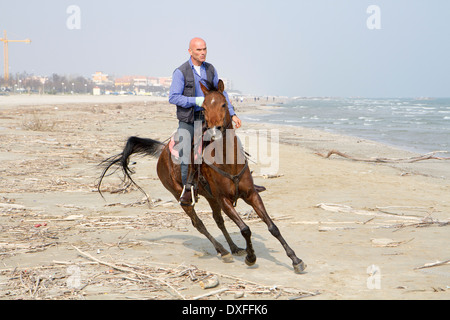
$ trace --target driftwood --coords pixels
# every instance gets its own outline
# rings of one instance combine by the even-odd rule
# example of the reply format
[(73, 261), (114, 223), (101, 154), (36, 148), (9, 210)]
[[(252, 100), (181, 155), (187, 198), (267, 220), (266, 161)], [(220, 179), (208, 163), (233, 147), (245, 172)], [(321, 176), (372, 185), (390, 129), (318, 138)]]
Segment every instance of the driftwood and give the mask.
[(324, 158), (330, 158), (330, 156), (334, 154), (350, 160), (364, 162), (388, 163), (411, 163), (426, 160), (450, 160), (450, 157), (438, 157), (434, 155), (442, 153), (449, 153), (446, 151), (437, 151), (431, 152), (426, 154), (413, 157), (405, 158), (382, 158), (378, 157), (374, 158), (361, 158), (353, 157), (339, 151), (335, 150), (330, 150), (326, 155), (316, 152), (315, 154), (320, 156)]
[[(135, 279), (125, 276), (120, 277), (134, 281), (139, 281), (146, 278), (167, 287), (179, 297), (184, 300), (188, 299), (179, 292), (175, 286), (170, 283), (170, 279), (174, 277), (188, 276), (190, 280), (196, 282), (204, 289), (210, 289), (219, 286), (219, 278), (228, 279), (232, 280), (232, 283), (223, 284), (224, 287), (189, 299), (196, 300), (203, 299), (208, 297), (222, 294), (226, 292), (233, 293), (243, 293), (260, 295), (263, 294), (268, 294), (270, 295), (277, 294), (276, 299), (282, 294), (296, 297), (293, 299), (299, 299), (319, 295), (320, 291), (312, 292), (290, 288), (281, 288), (274, 286), (270, 287), (237, 277), (224, 274), (207, 272), (200, 270), (193, 266), (185, 267), (180, 271), (170, 268), (157, 267), (158, 270), (164, 270), (172, 276), (163, 279), (153, 276), (143, 271), (149, 267), (144, 268), (124, 263), (111, 263), (100, 260), (74, 246), (73, 247), (82, 256), (97, 263), (104, 265), (121, 272), (133, 274), (139, 278)], [(198, 279), (198, 273), (205, 275), (202, 279)], [(195, 273), (197, 270), (197, 276)]]
[(79, 254), (100, 264), (102, 264), (119, 271), (128, 273), (132, 273), (138, 276), (151, 279), (162, 284), (166, 286), (176, 293), (176, 295), (180, 297), (181, 299), (186, 300), (186, 298), (177, 290), (169, 283), (160, 279), (159, 279), (148, 274), (142, 273), (129, 268), (123, 267), (110, 263), (102, 261), (96, 258), (89, 254), (82, 251), (78, 248), (74, 246), (72, 247), (77, 250)]
[(450, 264), (450, 258), (449, 260), (443, 261), (438, 261), (433, 263), (429, 263), (424, 265), (420, 267), (416, 267), (415, 269), (421, 269), (428, 268)]
[[(398, 218), (402, 220), (406, 220), (406, 222), (401, 223), (390, 226), (384, 226), (384, 228), (391, 227), (395, 228), (414, 227), (420, 227), (437, 226), (441, 227), (450, 225), (450, 220), (441, 220), (430, 218), (431, 212), (424, 217), (409, 215), (395, 213), (386, 211), (388, 210), (385, 209), (390, 207), (377, 207), (376, 209), (368, 210), (355, 209), (351, 207), (346, 205), (336, 204), (327, 204), (321, 203), (315, 206), (327, 211), (333, 212), (354, 214), (367, 216), (378, 217), (394, 217)], [(345, 229), (346, 228), (329, 228), (323, 227), (326, 228), (318, 231), (325, 231)], [(411, 207), (396, 207), (399, 208), (413, 208)], [(367, 220), (364, 224), (368, 222)]]
[(346, 205), (336, 204), (327, 204), (321, 203), (315, 206), (327, 211), (345, 213), (351, 213), (359, 215), (373, 216), (384, 217), (390, 217), (395, 216), (402, 219), (416, 221), (421, 222), (423, 219), (419, 217), (406, 215), (401, 215), (390, 213), (388, 213), (385, 211), (382, 212), (377, 210), (358, 210)]
[(217, 276), (213, 275), (214, 276), (208, 277), (200, 281), (199, 284), (202, 289), (209, 289), (217, 287), (219, 284), (219, 279)]
[(213, 295), (217, 295), (221, 293), (223, 293), (229, 290), (229, 288), (224, 288), (214, 291), (192, 298), (192, 300), (199, 300)]

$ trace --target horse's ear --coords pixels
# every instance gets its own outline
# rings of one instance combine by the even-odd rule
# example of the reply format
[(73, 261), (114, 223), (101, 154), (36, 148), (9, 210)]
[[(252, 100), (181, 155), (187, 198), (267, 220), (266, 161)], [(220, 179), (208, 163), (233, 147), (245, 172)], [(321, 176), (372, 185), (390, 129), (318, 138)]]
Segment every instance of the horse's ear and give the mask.
[(225, 88), (223, 81), (220, 79), (218, 83), (218, 91), (221, 93), (223, 93)]
[(205, 96), (209, 93), (209, 90), (203, 85), (201, 81), (200, 82), (201, 89)]

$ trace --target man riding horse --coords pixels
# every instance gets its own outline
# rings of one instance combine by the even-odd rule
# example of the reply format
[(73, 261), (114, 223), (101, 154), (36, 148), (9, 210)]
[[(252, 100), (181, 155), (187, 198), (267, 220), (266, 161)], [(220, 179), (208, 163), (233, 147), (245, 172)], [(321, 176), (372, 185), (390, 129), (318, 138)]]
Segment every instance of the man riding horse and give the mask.
[[(104, 169), (99, 180), (98, 189), (101, 194), (101, 183), (110, 168), (119, 167), (124, 174), (124, 182), (129, 186), (133, 184), (143, 191), (132, 179), (133, 170), (129, 167), (130, 157), (134, 154), (146, 155), (159, 158), (156, 167), (159, 179), (166, 189), (180, 202), (184, 211), (190, 218), (194, 227), (210, 241), (223, 261), (227, 263), (234, 261), (232, 256), (246, 254), (245, 262), (249, 267), (255, 264), (256, 256), (251, 239), (251, 231), (235, 208), (238, 199), (243, 199), (266, 224), (270, 233), (279, 240), (287, 255), (291, 259), (295, 273), (302, 273), (307, 266), (299, 259), (283, 237), (280, 231), (270, 217), (259, 194), (264, 188), (255, 185), (243, 149), (239, 147), (238, 139), (233, 128), (233, 121), (236, 128), (241, 127), (241, 122), (235, 113), (224, 90), (224, 82), (218, 79), (217, 73), (212, 65), (205, 62), (206, 56), (206, 43), (200, 39), (192, 39), (190, 47), (191, 59), (175, 71), (170, 94), (170, 102), (177, 105), (177, 116), (179, 120), (178, 132), (182, 132), (180, 142), (186, 145), (180, 150), (184, 153), (199, 155), (197, 148), (194, 154), (191, 149), (192, 142), (205, 136), (206, 146), (203, 157), (194, 159), (197, 170), (189, 170), (190, 157), (181, 156), (181, 169), (176, 155), (174, 158), (170, 147), (172, 142), (166, 144), (149, 138), (130, 137), (122, 152), (103, 161)], [(212, 215), (217, 225), (222, 232), (230, 248), (230, 252), (210, 234), (194, 209), (195, 198), (194, 191), (196, 191), (207, 200), (212, 210)], [(246, 249), (242, 249), (235, 244), (225, 226), (222, 211), (239, 227), (246, 244)], [(217, 141), (222, 142), (222, 148), (213, 148), (214, 154), (213, 161), (208, 160), (207, 149)], [(205, 125), (205, 135), (196, 132), (199, 123)], [(215, 158), (222, 151), (223, 158), (227, 159), (226, 164)], [(199, 186), (196, 190), (190, 184)], [(197, 176), (198, 181), (194, 181), (193, 176)]]
[[(194, 138), (194, 121), (204, 121), (203, 108), (204, 94), (201, 89), (200, 82), (208, 88), (217, 87), (219, 80), (217, 71), (212, 64), (206, 62), (207, 49), (205, 40), (199, 38), (195, 38), (190, 41), (189, 48), (190, 59), (174, 71), (172, 79), (172, 84), (170, 89), (169, 102), (177, 106), (177, 117), (179, 121), (178, 133), (178, 137), (182, 136), (184, 137), (189, 133), (190, 139), (180, 139), (180, 149), (190, 154), (186, 155), (185, 153), (181, 159), (181, 177), (184, 188), (180, 200), (180, 205), (189, 205), (193, 204), (193, 195), (192, 193), (194, 185), (189, 174), (189, 164), (191, 159), (190, 155), (192, 142)], [(241, 121), (237, 116), (226, 92), (223, 92), (227, 102), (231, 118), (235, 125), (236, 130), (241, 126)]]

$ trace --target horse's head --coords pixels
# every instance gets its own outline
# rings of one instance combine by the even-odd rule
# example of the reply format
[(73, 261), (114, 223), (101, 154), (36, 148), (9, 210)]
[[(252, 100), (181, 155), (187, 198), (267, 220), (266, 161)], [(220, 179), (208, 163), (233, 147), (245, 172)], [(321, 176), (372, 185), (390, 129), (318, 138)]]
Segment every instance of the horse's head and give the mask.
[(211, 90), (207, 88), (200, 82), (201, 88), (205, 96), (205, 99), (203, 103), (204, 113), (206, 124), (210, 138), (213, 141), (221, 137), (225, 134), (225, 130), (231, 125), (231, 118), (229, 113), (227, 100), (223, 94), (224, 88), (224, 84), (222, 80), (219, 80), (217, 90)]

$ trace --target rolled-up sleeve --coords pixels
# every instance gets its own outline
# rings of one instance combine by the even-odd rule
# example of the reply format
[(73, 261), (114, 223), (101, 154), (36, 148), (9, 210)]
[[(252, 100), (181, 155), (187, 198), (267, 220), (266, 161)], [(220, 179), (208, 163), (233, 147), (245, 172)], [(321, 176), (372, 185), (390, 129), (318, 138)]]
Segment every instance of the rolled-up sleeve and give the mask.
[(169, 103), (185, 108), (190, 108), (195, 106), (195, 97), (188, 97), (183, 95), (184, 89), (184, 76), (180, 70), (176, 69), (173, 74), (172, 81), (169, 94)]

